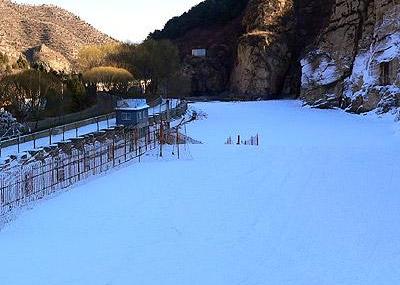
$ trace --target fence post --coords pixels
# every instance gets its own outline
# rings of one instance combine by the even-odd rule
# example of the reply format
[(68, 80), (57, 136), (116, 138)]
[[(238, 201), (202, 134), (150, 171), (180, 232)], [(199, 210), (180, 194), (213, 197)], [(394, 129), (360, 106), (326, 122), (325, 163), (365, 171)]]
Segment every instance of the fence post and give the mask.
[(163, 130), (163, 126), (161, 121), (160, 126), (160, 132), (159, 136), (160, 140), (159, 138), (160, 142), (160, 157), (163, 157), (163, 147), (162, 149), (163, 141), (163, 135), (164, 137)]
[(156, 147), (156, 133), (157, 129), (156, 128), (153, 132), (153, 136), (154, 146), (154, 150)]
[(237, 145), (240, 145), (241, 144), (240, 139), (240, 135), (238, 135), (238, 138)]
[(115, 167), (115, 135), (113, 135), (112, 150), (113, 148), (113, 167)]
[(124, 157), (126, 163), (127, 160), (127, 135), (125, 131), (124, 132)]
[(180, 153), (179, 138), (179, 128), (177, 127), (176, 139), (177, 149), (178, 159), (180, 159)]

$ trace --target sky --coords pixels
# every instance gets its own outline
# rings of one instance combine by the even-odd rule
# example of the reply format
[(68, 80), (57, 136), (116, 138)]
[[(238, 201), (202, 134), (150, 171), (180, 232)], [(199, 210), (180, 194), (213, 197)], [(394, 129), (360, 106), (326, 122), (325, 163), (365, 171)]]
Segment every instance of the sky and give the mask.
[(17, 3), (36, 4), (51, 4), (59, 6), (68, 10), (79, 16), (84, 20), (103, 32), (119, 40), (123, 41), (140, 42), (146, 38), (148, 34), (156, 29), (161, 29), (170, 18), (180, 15), (203, 0), (112, 0), (114, 1), (104, 0), (16, 0)]

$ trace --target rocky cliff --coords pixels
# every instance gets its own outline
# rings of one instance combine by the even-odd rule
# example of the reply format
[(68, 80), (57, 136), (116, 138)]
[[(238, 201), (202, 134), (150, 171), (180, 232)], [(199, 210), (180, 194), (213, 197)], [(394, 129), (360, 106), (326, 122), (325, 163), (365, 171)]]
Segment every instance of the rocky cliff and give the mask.
[(243, 23), (246, 32), (240, 37), (237, 49), (236, 64), (232, 72), (230, 89), (237, 94), (246, 97), (280, 98), (285, 97), (296, 97), (300, 91), (300, 80), (301, 68), (299, 58), (307, 46), (313, 42), (327, 21), (332, 7), (330, 1), (312, 0), (251, 0), (245, 12)]
[(400, 50), (400, 0), (336, 0), (329, 23), (313, 46), (302, 60), (302, 81), (301, 96), (308, 104), (318, 107), (339, 107), (355, 113), (367, 112), (376, 109), (380, 112), (387, 112), (399, 105), (400, 95), (400, 66), (399, 62)]
[(17, 58), (22, 54), (32, 59), (37, 59), (56, 69), (70, 69), (69, 64), (75, 60), (78, 52), (81, 47), (87, 45), (95, 45), (115, 42), (113, 39), (95, 29), (71, 13), (55, 6), (47, 5), (36, 6), (30, 5), (19, 5), (7, 0), (0, 0), (0, 51), (12, 58)]
[[(229, 92), (244, 98), (265, 98), (300, 97), (307, 103), (313, 106), (324, 108), (340, 107), (352, 112), (360, 113), (376, 109), (385, 112), (399, 105), (400, 98), (399, 91), (400, 86), (399, 69), (400, 39), (400, 0), (249, 0), (242, 13), (233, 20), (224, 24), (224, 28), (235, 26), (234, 33), (224, 33), (220, 38), (216, 32), (222, 26), (209, 28), (206, 39), (200, 37), (201, 42), (193, 43), (188, 39), (205, 31), (202, 27), (192, 30), (174, 40), (183, 48), (186, 66), (195, 82), (201, 79), (206, 94), (209, 90)], [(205, 59), (190, 57), (190, 48), (221, 46), (229, 42), (227, 55), (220, 60), (211, 53)], [(225, 40), (227, 34), (230, 41)]]

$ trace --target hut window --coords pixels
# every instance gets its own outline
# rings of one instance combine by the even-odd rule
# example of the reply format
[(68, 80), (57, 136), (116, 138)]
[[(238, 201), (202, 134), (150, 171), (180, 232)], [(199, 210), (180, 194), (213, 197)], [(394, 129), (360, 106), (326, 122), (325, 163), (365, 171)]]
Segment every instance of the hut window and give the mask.
[(382, 62), (380, 65), (380, 77), (381, 85), (390, 85), (390, 62)]
[(122, 112), (124, 113), (121, 113), (121, 119), (124, 121), (129, 121), (130, 119), (130, 114), (126, 112)]
[(207, 54), (207, 50), (205, 49), (193, 49), (192, 52), (192, 56), (197, 57), (206, 57)]

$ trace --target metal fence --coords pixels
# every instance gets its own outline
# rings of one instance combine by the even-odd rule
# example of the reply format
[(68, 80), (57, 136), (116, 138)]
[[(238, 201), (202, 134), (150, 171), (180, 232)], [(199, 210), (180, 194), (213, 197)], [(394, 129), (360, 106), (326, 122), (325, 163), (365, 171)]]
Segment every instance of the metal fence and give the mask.
[(147, 152), (156, 148), (161, 145), (169, 127), (169, 121), (181, 116), (187, 111), (187, 104), (182, 102), (175, 108), (151, 118), (148, 124), (138, 126), (131, 128), (121, 126), (93, 133), (64, 142), (20, 155), (8, 158), (4, 163), (0, 164), (0, 217), (18, 207), (23, 206), (30, 202), (38, 200), (92, 176), (100, 174), (120, 165), (135, 159), (140, 162), (142, 156)]

